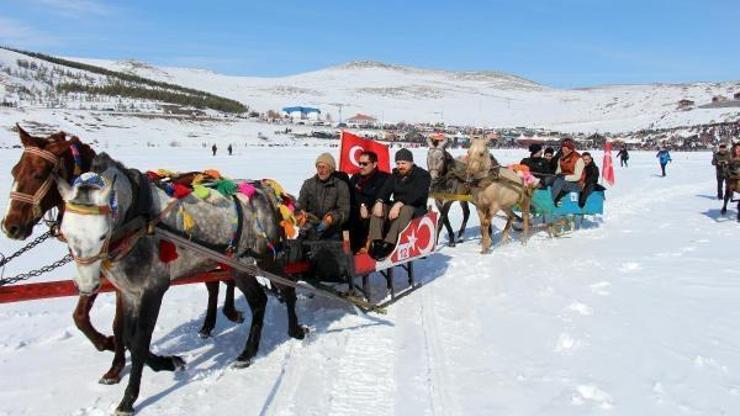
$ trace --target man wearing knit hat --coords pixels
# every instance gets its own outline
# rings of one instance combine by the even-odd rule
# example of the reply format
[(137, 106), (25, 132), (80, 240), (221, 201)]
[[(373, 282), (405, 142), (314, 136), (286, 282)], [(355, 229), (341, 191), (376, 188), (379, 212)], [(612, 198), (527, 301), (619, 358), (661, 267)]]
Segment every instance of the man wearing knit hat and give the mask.
[(336, 163), (331, 153), (322, 153), (316, 160), (315, 165), (317, 174), (303, 182), (299, 195), (298, 204), (300, 209), (309, 216), (309, 223), (314, 226), (315, 234), (322, 239), (341, 239), (341, 227), (349, 219), (350, 205), (350, 197), (348, 187), (346, 183), (333, 174), (336, 169)]
[(547, 176), (549, 178), (549, 162), (541, 156), (543, 153), (541, 144), (535, 143), (529, 146), (530, 157), (522, 159), (519, 163), (527, 166), (532, 174), (536, 177), (542, 179)]
[[(424, 215), (431, 182), (431, 178), (428, 172), (413, 163), (413, 154), (407, 149), (402, 148), (395, 154), (396, 167), (391, 175), (386, 181), (373, 207), (370, 225), (369, 238), (371, 242), (370, 255), (377, 260), (381, 260), (389, 255), (395, 247), (399, 234), (408, 224), (412, 218)], [(384, 239), (383, 230), (386, 219), (391, 221)]]

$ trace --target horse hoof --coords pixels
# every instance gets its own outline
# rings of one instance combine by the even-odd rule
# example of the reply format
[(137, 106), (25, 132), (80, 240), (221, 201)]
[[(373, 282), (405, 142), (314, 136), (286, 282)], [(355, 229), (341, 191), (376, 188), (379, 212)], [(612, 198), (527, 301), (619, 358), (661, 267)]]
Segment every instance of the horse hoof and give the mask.
[(117, 384), (119, 383), (121, 379), (120, 375), (116, 375), (114, 376), (106, 374), (107, 375), (105, 375), (99, 379), (98, 383), (104, 385), (112, 385)]
[(305, 326), (300, 325), (297, 329), (293, 329), (289, 330), (289, 336), (295, 339), (303, 340), (305, 337), (309, 332), (309, 328)]
[(201, 330), (200, 332), (199, 330), (198, 336), (202, 339), (206, 339), (211, 338), (211, 330)]
[(134, 413), (133, 408), (132, 410), (128, 410), (116, 409), (115, 414), (115, 416), (132, 416)]
[(241, 369), (249, 367), (252, 363), (252, 359), (244, 359), (246, 360), (241, 359), (237, 359), (234, 363), (232, 363), (231, 367), (235, 369)]
[(171, 356), (172, 365), (173, 367), (173, 371), (177, 371), (184, 370), (186, 363), (184, 359), (178, 356)]
[(454, 240), (450, 240), (448, 243), (449, 248), (450, 247), (454, 247), (456, 246), (456, 242)]
[(721, 208), (721, 215), (726, 215), (727, 209), (723, 208), (722, 210)]

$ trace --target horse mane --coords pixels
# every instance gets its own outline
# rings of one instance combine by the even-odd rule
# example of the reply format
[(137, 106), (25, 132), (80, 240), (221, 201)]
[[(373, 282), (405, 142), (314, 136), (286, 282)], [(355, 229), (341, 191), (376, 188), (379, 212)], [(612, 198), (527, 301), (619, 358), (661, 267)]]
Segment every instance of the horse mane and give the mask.
[(118, 170), (124, 175), (131, 185), (132, 189), (132, 197), (131, 206), (126, 214), (126, 221), (138, 215), (142, 215), (146, 217), (150, 217), (152, 206), (153, 196), (149, 185), (150, 182), (147, 176), (137, 169), (132, 168), (128, 168), (121, 162), (114, 159), (104, 151), (96, 155), (92, 162), (90, 171), (99, 174), (111, 168)]

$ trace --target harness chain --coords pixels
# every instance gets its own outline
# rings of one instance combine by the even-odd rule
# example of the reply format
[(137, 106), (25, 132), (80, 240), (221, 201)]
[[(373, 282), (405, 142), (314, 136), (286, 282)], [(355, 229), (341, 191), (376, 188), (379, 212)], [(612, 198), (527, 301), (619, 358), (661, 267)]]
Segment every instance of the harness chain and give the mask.
[(10, 284), (29, 279), (32, 277), (37, 277), (43, 274), (63, 266), (74, 259), (70, 253), (61, 259), (49, 265), (42, 267), (38, 269), (32, 270), (26, 273), (22, 273), (18, 275), (12, 277), (0, 279), (0, 287)]
[(0, 257), (3, 257), (0, 261), (0, 267), (4, 266), (12, 260), (18, 257), (24, 253), (30, 250), (37, 245), (54, 235), (51, 229), (33, 240), (23, 247), (11, 255), (6, 257), (0, 252)]

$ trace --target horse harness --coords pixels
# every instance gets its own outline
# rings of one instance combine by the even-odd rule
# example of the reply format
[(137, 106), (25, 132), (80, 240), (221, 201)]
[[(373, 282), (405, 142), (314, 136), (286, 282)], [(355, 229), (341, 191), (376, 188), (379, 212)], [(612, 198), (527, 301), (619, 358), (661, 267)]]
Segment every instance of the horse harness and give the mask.
[[(41, 158), (52, 164), (52, 169), (46, 179), (33, 195), (26, 193), (14, 191), (10, 191), (10, 200), (32, 205), (33, 212), (35, 217), (39, 218), (43, 215), (40, 204), (51, 188), (58, 172), (61, 168), (64, 160), (63, 156), (58, 156), (51, 152), (40, 148), (27, 146), (22, 153), (33, 155)], [(79, 157), (75, 157), (75, 173), (79, 172), (80, 166), (78, 162)], [(79, 151), (76, 148), (75, 150), (79, 156)], [(77, 145), (73, 144), (71, 147)]]

